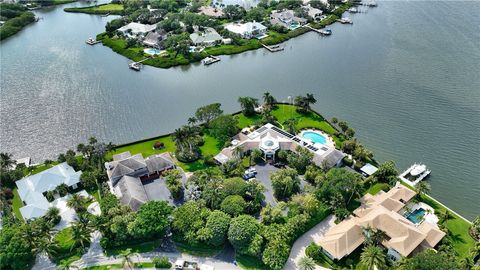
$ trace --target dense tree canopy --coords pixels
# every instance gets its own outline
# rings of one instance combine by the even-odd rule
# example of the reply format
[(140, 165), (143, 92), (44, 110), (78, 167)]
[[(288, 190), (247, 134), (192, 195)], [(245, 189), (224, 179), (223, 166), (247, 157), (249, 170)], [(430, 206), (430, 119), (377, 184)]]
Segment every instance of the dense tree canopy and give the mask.
[(274, 194), (277, 199), (282, 200), (290, 198), (293, 194), (297, 193), (300, 189), (300, 182), (297, 171), (291, 168), (286, 168), (277, 171), (272, 174), (271, 178)]
[(9, 267), (14, 270), (21, 270), (28, 269), (28, 266), (33, 259), (34, 259), (34, 255), (32, 250), (31, 241), (33, 239), (28, 239), (24, 237), (24, 226), (9, 226), (1, 230), (0, 237), (0, 269), (8, 269)]
[(198, 108), (195, 113), (195, 117), (197, 120), (199, 122), (208, 124), (210, 121), (222, 115), (223, 111), (221, 108), (221, 104), (219, 103), (215, 103), (207, 105)]
[(170, 223), (169, 218), (172, 211), (172, 207), (168, 205), (168, 203), (164, 201), (151, 201), (142, 205), (137, 213), (135, 219), (129, 226), (136, 236), (143, 238), (157, 238), (163, 236)]
[(241, 254), (252, 254), (254, 250), (256, 250), (255, 246), (257, 245), (259, 240), (261, 243), (261, 237), (262, 236), (258, 235), (260, 229), (260, 225), (254, 217), (246, 215), (240, 215), (232, 220), (228, 232), (228, 239), (237, 252)]

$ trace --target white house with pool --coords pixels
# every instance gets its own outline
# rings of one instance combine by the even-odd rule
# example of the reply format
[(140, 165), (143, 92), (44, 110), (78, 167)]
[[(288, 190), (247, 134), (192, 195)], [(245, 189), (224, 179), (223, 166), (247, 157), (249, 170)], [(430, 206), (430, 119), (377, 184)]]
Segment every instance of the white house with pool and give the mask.
[(276, 152), (281, 149), (296, 152), (297, 147), (302, 147), (308, 150), (314, 154), (313, 161), (318, 166), (326, 165), (330, 167), (341, 165), (342, 159), (347, 155), (334, 148), (333, 140), (326, 135), (322, 135), (318, 130), (314, 138), (306, 138), (301, 135), (293, 135), (271, 124), (267, 124), (253, 131), (249, 131), (248, 128), (244, 130), (233, 138), (232, 142), (232, 146), (225, 148), (217, 155), (213, 158), (219, 163), (222, 164), (234, 158), (234, 150), (239, 147), (243, 153), (248, 152), (254, 149), (260, 149), (263, 153), (266, 161), (275, 161)]

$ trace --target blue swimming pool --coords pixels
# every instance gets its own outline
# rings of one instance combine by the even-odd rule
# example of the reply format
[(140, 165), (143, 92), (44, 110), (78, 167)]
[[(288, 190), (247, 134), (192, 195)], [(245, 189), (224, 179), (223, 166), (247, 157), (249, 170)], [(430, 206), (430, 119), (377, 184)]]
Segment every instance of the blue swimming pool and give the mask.
[(328, 139), (324, 136), (316, 132), (308, 131), (306, 132), (304, 132), (302, 136), (307, 139), (309, 139), (313, 141), (315, 143), (326, 144), (327, 140)]
[(150, 55), (157, 55), (161, 53), (162, 52), (158, 49), (154, 48), (146, 48), (148, 49), (144, 49), (144, 52)]
[(409, 213), (406, 217), (409, 220), (413, 223), (416, 224), (420, 223), (423, 219), (424, 216), (426, 212), (426, 210), (422, 208), (419, 208)]

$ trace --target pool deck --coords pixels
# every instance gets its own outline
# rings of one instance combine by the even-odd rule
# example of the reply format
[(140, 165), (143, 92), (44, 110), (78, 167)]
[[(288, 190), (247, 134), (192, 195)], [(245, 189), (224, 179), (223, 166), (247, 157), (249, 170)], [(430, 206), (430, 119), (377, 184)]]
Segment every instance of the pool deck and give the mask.
[[(319, 146), (326, 145), (330, 147), (335, 148), (335, 143), (332, 137), (329, 136), (329, 135), (322, 131), (317, 129), (304, 129), (306, 130), (302, 130), (298, 136), (306, 140), (309, 140), (313, 142), (311, 143), (315, 143), (316, 146)], [(307, 132), (311, 132), (319, 134), (324, 137), (326, 138), (326, 140), (325, 144), (320, 143), (316, 143), (309, 139), (304, 137), (304, 133), (306, 133)]]

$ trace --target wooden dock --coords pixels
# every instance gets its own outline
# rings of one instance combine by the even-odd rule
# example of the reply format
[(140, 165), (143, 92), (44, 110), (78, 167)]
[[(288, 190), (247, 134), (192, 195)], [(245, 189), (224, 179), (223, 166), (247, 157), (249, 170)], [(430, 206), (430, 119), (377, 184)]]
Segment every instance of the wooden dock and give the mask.
[(284, 49), (284, 47), (279, 46), (281, 45), (276, 45), (268, 46), (262, 43), (262, 46), (271, 52), (276, 52), (283, 51)]
[(305, 27), (309, 29), (322, 35), (331, 35), (331, 31), (327, 31), (323, 29), (318, 29), (314, 28), (309, 25), (305, 25)]

